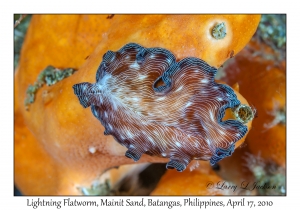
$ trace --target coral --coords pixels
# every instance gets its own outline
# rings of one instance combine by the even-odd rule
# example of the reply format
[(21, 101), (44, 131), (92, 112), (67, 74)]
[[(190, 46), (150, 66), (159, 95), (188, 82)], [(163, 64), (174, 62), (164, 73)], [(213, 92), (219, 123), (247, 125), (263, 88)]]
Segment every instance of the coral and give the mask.
[[(94, 77), (104, 54), (109, 50), (116, 51), (129, 42), (135, 42), (147, 48), (160, 47), (168, 49), (180, 60), (186, 57), (199, 57), (211, 66), (217, 67), (223, 64), (229, 57), (231, 51), (238, 53), (250, 39), (256, 29), (260, 15), (116, 15), (107, 20), (107, 15), (34, 15), (31, 20), (21, 52), (20, 64), (15, 73), (15, 180), (22, 193), (29, 195), (70, 195), (83, 194), (79, 189), (83, 187), (89, 188), (105, 170), (117, 166), (132, 163), (130, 159), (124, 158), (125, 148), (115, 142), (114, 137), (103, 135), (104, 129), (90, 111), (82, 108), (72, 90), (72, 85), (88, 81), (94, 81)], [(51, 86), (44, 86), (36, 93), (35, 102), (30, 105), (29, 112), (25, 107), (26, 90), (30, 84), (34, 84), (41, 71), (50, 65), (61, 70), (70, 67), (78, 70), (75, 74)], [(225, 22), (227, 34), (223, 40), (212, 39), (211, 29), (218, 22)], [(142, 157), (139, 162), (165, 162), (165, 158), (153, 157), (147, 155)], [(247, 22), (247, 30), (240, 30), (245, 28)], [(129, 30), (134, 26), (136, 30)], [(235, 93), (240, 101), (239, 94)]]

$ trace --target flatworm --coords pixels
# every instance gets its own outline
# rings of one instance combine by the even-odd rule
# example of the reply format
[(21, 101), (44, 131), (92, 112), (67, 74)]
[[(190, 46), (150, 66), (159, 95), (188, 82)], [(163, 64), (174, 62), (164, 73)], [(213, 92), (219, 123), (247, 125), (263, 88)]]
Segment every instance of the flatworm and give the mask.
[(103, 55), (103, 59), (97, 71), (95, 84), (84, 82), (73, 86), (74, 91), (83, 107), (91, 107), (92, 113), (102, 124), (105, 128), (104, 135), (111, 135), (122, 145), (128, 149), (125, 155), (135, 161), (139, 160), (142, 154), (154, 155), (171, 159), (165, 166), (169, 169), (175, 168), (179, 171), (183, 171), (192, 159), (210, 160), (212, 166), (225, 157), (231, 155), (234, 150), (234, 143), (241, 139), (247, 132), (247, 127), (237, 120), (230, 120), (222, 121), (226, 109), (238, 106), (240, 102), (231, 88), (226, 85), (216, 83), (214, 79), (217, 69), (208, 65), (207, 63), (200, 59), (192, 57), (185, 58), (177, 62), (175, 56), (168, 50), (161, 48), (146, 48), (134, 43), (129, 43), (116, 52), (109, 51)]

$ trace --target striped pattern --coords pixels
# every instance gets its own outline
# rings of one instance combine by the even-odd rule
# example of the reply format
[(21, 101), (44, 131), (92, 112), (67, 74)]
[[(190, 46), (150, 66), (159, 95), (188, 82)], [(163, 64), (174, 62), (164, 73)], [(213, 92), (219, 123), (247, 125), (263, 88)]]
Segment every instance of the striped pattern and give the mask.
[(92, 112), (105, 128), (105, 135), (112, 135), (119, 143), (128, 148), (126, 155), (137, 162), (143, 153), (170, 158), (167, 168), (175, 168), (179, 171), (183, 171), (192, 159), (209, 160), (213, 164), (225, 157), (231, 155), (234, 149), (234, 143), (242, 138), (247, 133), (247, 127), (240, 122), (235, 120), (222, 121), (226, 109), (240, 105), (234, 92), (229, 86), (216, 83), (214, 79), (217, 70), (198, 58), (186, 58), (176, 63), (176, 57), (169, 51), (161, 48), (145, 48), (137, 44), (129, 43), (116, 52), (109, 51), (105, 54), (97, 72), (95, 84), (83, 83), (74, 85), (74, 92), (78, 97), (81, 104), (85, 107), (91, 106)]

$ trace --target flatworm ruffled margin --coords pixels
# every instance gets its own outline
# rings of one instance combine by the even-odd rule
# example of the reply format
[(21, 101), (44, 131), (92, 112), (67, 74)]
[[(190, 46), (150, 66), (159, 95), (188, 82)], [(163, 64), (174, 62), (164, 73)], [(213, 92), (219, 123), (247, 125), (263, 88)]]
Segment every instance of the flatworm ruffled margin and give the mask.
[(171, 158), (166, 167), (170, 169), (175, 168), (179, 171), (183, 171), (192, 159), (210, 160), (212, 165), (224, 158), (231, 155), (234, 150), (234, 143), (241, 139), (247, 132), (247, 127), (237, 120), (231, 120), (222, 121), (226, 109), (235, 107), (240, 104), (233, 90), (227, 85), (216, 83), (214, 79), (217, 69), (209, 65), (201, 59), (190, 57), (177, 62), (175, 56), (168, 50), (161, 48), (146, 48), (134, 43), (129, 43), (116, 52), (109, 51), (103, 55), (103, 59), (97, 71), (95, 84), (84, 82), (73, 86), (74, 92), (83, 107), (91, 107), (92, 112), (105, 128), (104, 135), (113, 135), (116, 140), (128, 149), (125, 155), (137, 162), (143, 153)]

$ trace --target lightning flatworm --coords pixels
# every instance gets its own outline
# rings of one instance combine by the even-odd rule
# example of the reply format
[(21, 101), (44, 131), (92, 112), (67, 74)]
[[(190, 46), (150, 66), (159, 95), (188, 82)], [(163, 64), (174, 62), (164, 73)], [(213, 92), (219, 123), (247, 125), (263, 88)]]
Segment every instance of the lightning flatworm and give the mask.
[(222, 120), (226, 109), (235, 107), (241, 104), (233, 91), (229, 86), (215, 82), (215, 76), (217, 69), (208, 65), (207, 63), (200, 59), (192, 57), (185, 58), (177, 62), (175, 56), (168, 50), (161, 48), (146, 48), (134, 43), (129, 43), (116, 52), (109, 51), (105, 53), (96, 74), (96, 84), (86, 82), (74, 85), (73, 89), (83, 107), (91, 107), (92, 113), (102, 124), (105, 128), (104, 135), (112, 135), (117, 141), (128, 149), (125, 155), (135, 161), (139, 160), (143, 153), (169, 158), (171, 160), (166, 164), (168, 169), (175, 168), (179, 171), (183, 171), (192, 159), (210, 160), (212, 165), (227, 156), (231, 155), (234, 150), (234, 143), (241, 139), (247, 132), (247, 127), (237, 120)]

